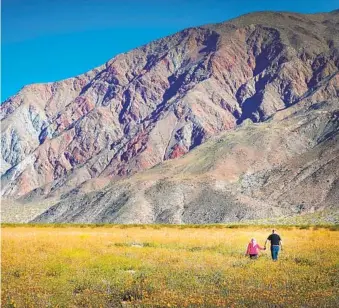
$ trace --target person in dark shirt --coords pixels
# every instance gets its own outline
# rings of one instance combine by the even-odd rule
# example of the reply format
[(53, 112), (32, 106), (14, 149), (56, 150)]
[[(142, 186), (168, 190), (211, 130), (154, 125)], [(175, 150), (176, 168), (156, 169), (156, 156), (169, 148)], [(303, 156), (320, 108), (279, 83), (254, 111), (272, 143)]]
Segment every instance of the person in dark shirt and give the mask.
[(264, 248), (266, 248), (266, 245), (267, 241), (270, 241), (271, 245), (271, 255), (273, 260), (276, 261), (277, 261), (280, 248), (281, 248), (282, 251), (282, 241), (279, 235), (277, 234), (275, 229), (273, 229), (272, 232), (273, 233), (269, 235), (265, 242)]

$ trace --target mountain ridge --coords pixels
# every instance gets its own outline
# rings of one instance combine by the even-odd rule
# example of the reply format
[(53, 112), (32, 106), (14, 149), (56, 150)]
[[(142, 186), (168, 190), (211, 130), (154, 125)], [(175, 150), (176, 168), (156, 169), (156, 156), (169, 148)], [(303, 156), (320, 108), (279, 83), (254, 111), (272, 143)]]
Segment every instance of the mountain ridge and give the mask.
[[(293, 13), (269, 12), (260, 12), (244, 15), (226, 22), (187, 29), (118, 55), (104, 64), (86, 73), (59, 82), (44, 84), (34, 84), (26, 87), (1, 105), (2, 133), (2, 195), (4, 199), (15, 199), (25, 203), (32, 199), (57, 198), (70, 192), (76, 187), (97, 178), (109, 179), (117, 182), (165, 161), (183, 156), (215, 136), (235, 129), (248, 121), (259, 123), (276, 120), (278, 114), (299, 105), (316, 106), (327, 109), (326, 105), (338, 106), (339, 38), (333, 34), (338, 33), (338, 13), (305, 15)], [(336, 139), (337, 129), (336, 124), (331, 125), (327, 134)], [(312, 111), (304, 109), (304, 117)]]

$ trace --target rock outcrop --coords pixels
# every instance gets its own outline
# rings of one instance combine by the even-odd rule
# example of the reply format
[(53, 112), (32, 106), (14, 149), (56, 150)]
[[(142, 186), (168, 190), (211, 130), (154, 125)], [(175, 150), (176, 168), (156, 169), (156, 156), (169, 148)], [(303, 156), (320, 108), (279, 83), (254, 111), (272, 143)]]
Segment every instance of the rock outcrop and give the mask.
[[(291, 13), (254, 13), (223, 23), (188, 29), (117, 56), (102, 66), (77, 77), (54, 83), (29, 85), (1, 105), (2, 130), (1, 145), (2, 197), (6, 199), (16, 199), (25, 202), (43, 198), (62, 198), (36, 220), (43, 221), (198, 222), (230, 221), (288, 214), (334, 207), (338, 194), (339, 37), (339, 12), (325, 14), (303, 15)], [(223, 159), (216, 158), (214, 150), (218, 148)], [(151, 177), (144, 182), (140, 179), (147, 175)], [(196, 168), (197, 173), (185, 172)]]

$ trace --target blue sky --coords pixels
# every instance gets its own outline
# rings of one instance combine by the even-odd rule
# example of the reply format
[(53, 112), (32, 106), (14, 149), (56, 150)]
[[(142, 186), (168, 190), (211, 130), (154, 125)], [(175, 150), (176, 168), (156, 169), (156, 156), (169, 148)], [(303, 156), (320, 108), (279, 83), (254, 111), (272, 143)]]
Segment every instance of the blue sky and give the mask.
[(16, 93), (23, 86), (31, 83), (55, 81), (80, 74), (102, 64), (119, 53), (124, 52), (161, 37), (171, 34), (188, 27), (223, 21), (253, 11), (273, 10), (309, 13), (330, 11), (338, 8), (338, 0), (312, 1), (286, 0), (282, 1), (254, 0), (247, 1), (221, 0), (170, 0), (74, 0), (2, 0), (2, 32), (1, 101)]

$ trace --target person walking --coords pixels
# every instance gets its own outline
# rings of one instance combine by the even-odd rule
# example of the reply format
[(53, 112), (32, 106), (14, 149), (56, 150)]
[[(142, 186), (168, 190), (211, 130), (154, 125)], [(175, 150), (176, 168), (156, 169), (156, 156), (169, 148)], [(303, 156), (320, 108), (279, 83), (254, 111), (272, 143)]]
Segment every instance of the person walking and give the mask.
[(245, 255), (250, 257), (252, 259), (256, 259), (258, 258), (259, 250), (264, 250), (267, 248), (263, 248), (257, 244), (256, 240), (253, 237), (247, 247), (247, 250)]
[(266, 248), (267, 241), (270, 241), (271, 247), (271, 253), (272, 259), (273, 261), (277, 261), (278, 259), (279, 250), (281, 249), (282, 251), (282, 242), (281, 237), (277, 234), (275, 229), (273, 229), (272, 232), (273, 233), (269, 235), (265, 242), (264, 248)]

